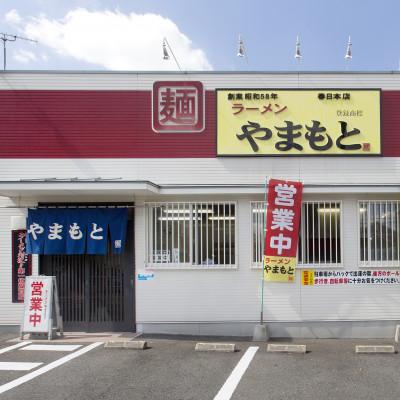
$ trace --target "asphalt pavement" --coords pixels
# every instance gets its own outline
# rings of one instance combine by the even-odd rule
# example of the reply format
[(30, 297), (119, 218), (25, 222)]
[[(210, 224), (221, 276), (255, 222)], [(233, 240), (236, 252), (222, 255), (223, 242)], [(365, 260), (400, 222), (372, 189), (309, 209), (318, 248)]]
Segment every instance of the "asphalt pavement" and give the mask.
[(297, 343), (306, 343), (309, 352), (305, 354), (287, 354), (267, 353), (264, 346), (260, 349), (244, 375), (231, 400), (257, 400), (261, 399), (282, 400), (378, 400), (394, 400), (400, 398), (400, 354), (355, 354), (354, 348), (356, 344), (394, 344), (393, 342), (380, 340), (298, 340)]
[[(389, 341), (347, 340), (296, 340), (295, 343), (307, 344), (308, 353), (304, 354), (281, 354), (267, 353), (267, 344), (242, 341), (237, 342), (238, 351), (234, 353), (200, 353), (194, 351), (196, 340), (180, 339), (147, 338), (150, 348), (146, 350), (106, 349), (101, 346), (91, 348), (83, 354), (77, 353), (91, 344), (83, 343), (79, 350), (64, 352), (12, 350), (0, 355), (0, 362), (42, 362), (40, 366), (29, 371), (0, 371), (0, 390), (4, 385), (59, 362), (67, 357), (75, 357), (1, 394), (0, 398), (6, 400), (62, 400), (110, 399), (127, 400), (191, 400), (214, 399), (228, 379), (232, 379), (233, 372), (248, 352), (249, 347), (258, 347), (254, 356), (243, 370), (233, 391), (232, 400), (253, 400), (302, 399), (325, 400), (347, 399), (358, 400), (380, 399), (387, 400), (398, 399), (400, 395), (400, 354), (372, 355), (356, 355), (353, 348), (357, 344), (395, 344)], [(14, 343), (4, 342), (0, 343), (0, 350)]]

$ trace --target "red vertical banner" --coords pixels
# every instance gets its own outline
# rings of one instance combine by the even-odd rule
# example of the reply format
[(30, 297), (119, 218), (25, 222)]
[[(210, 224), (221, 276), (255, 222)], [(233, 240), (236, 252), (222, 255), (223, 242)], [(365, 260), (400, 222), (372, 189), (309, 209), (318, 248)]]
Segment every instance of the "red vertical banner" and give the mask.
[(266, 281), (287, 282), (294, 282), (295, 278), (295, 268), (297, 264), (297, 250), (301, 212), (302, 190), (303, 186), (301, 182), (286, 181), (282, 180), (270, 179), (268, 186), (268, 199), (266, 221), (266, 232), (264, 252), (264, 278)]
[(32, 263), (32, 256), (26, 253), (26, 242), (27, 230), (13, 230), (12, 233), (12, 302), (23, 303), (24, 301), (24, 296), (25, 280), (26, 276), (31, 275)]

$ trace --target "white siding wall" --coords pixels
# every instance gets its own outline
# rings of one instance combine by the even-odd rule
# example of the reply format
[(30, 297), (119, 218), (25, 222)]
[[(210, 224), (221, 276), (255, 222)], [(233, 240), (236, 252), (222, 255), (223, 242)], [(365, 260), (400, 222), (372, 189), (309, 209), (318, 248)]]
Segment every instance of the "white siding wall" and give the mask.
[(27, 179), (40, 179), (56, 177), (67, 179), (75, 177), (82, 178), (121, 178), (121, 181), (128, 180), (147, 180), (160, 185), (250, 184), (263, 185), (266, 176), (296, 180), (301, 180), (306, 184), (400, 184), (400, 158), (392, 157), (310, 157), (252, 158), (248, 157), (226, 158), (197, 158), (136, 159), (14, 159), (0, 160), (0, 181)]
[[(263, 199), (259, 197), (247, 197), (241, 196), (238, 200), (238, 268), (234, 270), (154, 270), (155, 278), (151, 281), (136, 281), (136, 310), (138, 323), (163, 322), (200, 322), (255, 321), (259, 318), (260, 304), (261, 270), (250, 268), (251, 251), (250, 232), (250, 201)], [(266, 319), (272, 321), (341, 320), (361, 320), (400, 319), (400, 291), (398, 285), (301, 287), (299, 271), (297, 274), (295, 284), (265, 283), (264, 310)], [(25, 209), (11, 208), (1, 208), (0, 213), (0, 274), (2, 278), (0, 282), (0, 324), (19, 324), (21, 319), (22, 306), (11, 302), (11, 217), (25, 215)], [(344, 269), (353, 270), (358, 268), (357, 213), (357, 199), (380, 198), (394, 198), (394, 196), (350, 195), (307, 195), (305, 200), (342, 200), (343, 208), (343, 257)], [(135, 222), (136, 271), (144, 271), (144, 199), (136, 199)], [(231, 200), (235, 195), (221, 197), (209, 196), (196, 199), (200, 201), (214, 200)], [(9, 201), (2, 201), (0, 207), (14, 205)], [(187, 200), (183, 197), (176, 197), (170, 200)]]
[[(250, 200), (263, 200), (259, 195), (252, 196), (239, 194), (233, 195), (207, 195), (186, 197), (156, 196), (148, 197), (149, 201), (181, 201), (238, 200), (238, 268), (234, 270), (197, 271), (155, 270), (155, 280), (136, 283), (136, 310), (138, 323), (155, 322), (255, 321), (260, 315), (260, 286), (261, 270), (250, 269)], [(49, 174), (60, 176), (72, 175), (85, 178), (87, 169), (97, 177), (105, 174), (125, 176), (129, 175), (164, 183), (192, 184), (197, 183), (247, 183), (262, 184), (265, 175), (304, 180), (305, 185), (311, 182), (334, 182), (339, 184), (358, 183), (378, 184), (385, 183), (398, 184), (398, 174), (392, 171), (399, 167), (399, 159), (373, 158), (366, 160), (348, 158), (334, 161), (320, 159), (278, 160), (283, 170), (274, 167), (271, 172), (271, 161), (267, 159), (167, 160), (141, 160), (141, 167), (133, 160), (101, 160), (37, 160), (29, 167), (29, 159), (19, 163), (19, 174), (33, 174), (37, 177)], [(265, 318), (271, 321), (400, 319), (400, 291), (397, 285), (310, 287), (301, 287), (298, 273), (296, 284), (267, 284), (265, 294)], [(0, 324), (19, 323), (21, 306), (11, 304), (11, 262), (10, 223), (12, 215), (23, 215), (24, 209), (0, 208), (0, 277)], [(343, 200), (343, 252), (344, 268), (351, 270), (358, 268), (357, 213), (357, 199), (399, 198), (398, 194), (334, 194), (330, 194), (307, 194), (304, 200)], [(136, 240), (136, 270), (144, 270), (144, 219), (143, 198), (132, 199), (137, 203), (135, 232)], [(6, 172), (0, 167), (5, 179), (15, 172), (16, 164)], [(79, 168), (72, 173), (69, 166), (81, 163), (91, 168)], [(34, 204), (36, 200), (25, 199), (23, 204), (19, 201), (16, 205)], [(83, 198), (71, 197), (71, 201), (82, 201)], [(58, 201), (65, 200), (59, 192)], [(15, 204), (3, 202), (0, 206)], [(104, 200), (91, 197), (91, 201)], [(393, 167), (389, 174), (389, 164)], [(325, 174), (320, 173), (325, 167)]]
[[(26, 208), (5, 208), (3, 207), (26, 206), (27, 202), (18, 202), (17, 204), (7, 199), (0, 197), (0, 325), (9, 325), (20, 324), (22, 319), (23, 305), (16, 303), (12, 303), (12, 277), (11, 260), (12, 246), (11, 241), (12, 217), (24, 217), (26, 214)], [(36, 257), (33, 263), (33, 271), (37, 270)]]
[[(400, 319), (400, 287), (396, 285), (360, 285), (356, 286), (346, 285), (311, 286), (301, 286), (301, 317), (305, 320), (367, 320)], [(343, 230), (343, 242), (344, 270), (358, 270), (358, 251), (359, 247), (358, 238), (358, 207), (357, 200), (365, 199), (373, 197), (378, 198), (383, 196), (359, 195), (358, 197), (350, 196), (343, 201), (343, 212), (342, 216)]]
[[(262, 185), (266, 175), (278, 178), (301, 180), (306, 184), (335, 185), (345, 184), (394, 185), (399, 189), (400, 159), (375, 157), (361, 158), (318, 158), (282, 158), (148, 159), (17, 159), (0, 160), (0, 181), (17, 181), (21, 179), (66, 178), (121, 178), (125, 180), (148, 180), (160, 185), (208, 185), (243, 184)], [(205, 270), (169, 271), (155, 270), (155, 280), (136, 282), (136, 300), (137, 322), (254, 321), (259, 318), (261, 270), (250, 269), (250, 201), (263, 199), (238, 195), (231, 191), (227, 196), (212, 197), (212, 200), (238, 200), (238, 268), (234, 270)], [(245, 87), (302, 88), (349, 87), (353, 88), (374, 87), (386, 90), (400, 90), (400, 73), (336, 74), (218, 74), (192, 73), (188, 74), (100, 73), (21, 73), (7, 72), (0, 74), (0, 90), (36, 89), (101, 90), (151, 90), (154, 80), (201, 80), (207, 90), (226, 87)], [(265, 287), (265, 303), (266, 319), (275, 321), (400, 319), (400, 291), (397, 285), (310, 287), (301, 287), (298, 273), (295, 284), (268, 283)], [(22, 307), (11, 303), (11, 217), (25, 214), (25, 209), (0, 208), (0, 324), (19, 324)], [(344, 269), (357, 269), (357, 199), (383, 197), (378, 195), (333, 195), (327, 199), (343, 201), (343, 223)], [(135, 227), (136, 271), (144, 270), (144, 218), (143, 199), (136, 198), (136, 222)], [(50, 201), (52, 195), (60, 200), (69, 192), (54, 192), (45, 198), (37, 192), (30, 204), (34, 205), (39, 199)], [(166, 201), (171, 197), (151, 197), (151, 201), (159, 200)], [(190, 200), (203, 201), (207, 198), (190, 196)], [(0, 207), (10, 205), (9, 201), (0, 201)], [(308, 200), (317, 200), (322, 197), (309, 195)], [(184, 197), (174, 198), (183, 202)], [(18, 206), (27, 205), (17, 201)], [(92, 202), (100, 197), (91, 197)]]
[(386, 90), (400, 89), (400, 75), (398, 71), (378, 73), (362, 73), (358, 72), (336, 73), (237, 73), (215, 72), (206, 73), (186, 72), (180, 73), (102, 72), (97, 73), (89, 72), (34, 72), (8, 71), (0, 73), (0, 90), (30, 89), (47, 90), (151, 90), (154, 82), (160, 80), (166, 81), (173, 80), (197, 80), (202, 82), (206, 90), (211, 90), (217, 88), (229, 88), (233, 87), (254, 88), (266, 87), (275, 88), (380, 88)]
[[(166, 270), (158, 269), (152, 270), (156, 277), (151, 281), (136, 281), (137, 299), (137, 323), (172, 322), (202, 322), (255, 321), (259, 318), (260, 308), (261, 269), (251, 269), (250, 264), (251, 251), (250, 232), (250, 200), (262, 200), (259, 198), (241, 197), (238, 201), (238, 247), (239, 261), (237, 270)], [(400, 319), (400, 291), (398, 285), (369, 285), (351, 286), (341, 285), (321, 287), (301, 287), (300, 274), (298, 270), (295, 284), (265, 283), (264, 311), (266, 319), (270, 321), (343, 320), (363, 320)], [(343, 208), (342, 220), (343, 226), (343, 269), (352, 270), (358, 269), (357, 198), (362, 199), (370, 196), (310, 196), (306, 200), (317, 200), (321, 199), (342, 200)], [(144, 271), (144, 221), (143, 208), (137, 202), (136, 217), (136, 269)], [(227, 200), (220, 197), (213, 200)]]

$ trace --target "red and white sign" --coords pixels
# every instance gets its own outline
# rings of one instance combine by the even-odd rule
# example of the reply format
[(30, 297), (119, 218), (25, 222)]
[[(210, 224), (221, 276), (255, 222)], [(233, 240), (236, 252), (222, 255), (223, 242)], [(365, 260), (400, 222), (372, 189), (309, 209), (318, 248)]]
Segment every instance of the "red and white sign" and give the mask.
[(25, 291), (24, 318), (22, 332), (48, 332), (49, 329), (52, 309), (52, 301), (53, 277), (49, 276), (28, 276), (25, 280)]
[(301, 213), (302, 187), (302, 183), (271, 179), (268, 185), (268, 201), (266, 221), (266, 237), (264, 253), (264, 276), (266, 280), (273, 281), (294, 281), (294, 272), (297, 262), (296, 258), (297, 254), (298, 237)]
[(12, 235), (12, 301), (20, 303), (24, 302), (25, 276), (31, 275), (32, 261), (32, 256), (26, 253), (26, 242), (27, 230), (13, 230)]
[(156, 132), (200, 132), (204, 130), (204, 92), (202, 83), (198, 81), (160, 81), (153, 84), (153, 103), (152, 107), (153, 113), (153, 130)]

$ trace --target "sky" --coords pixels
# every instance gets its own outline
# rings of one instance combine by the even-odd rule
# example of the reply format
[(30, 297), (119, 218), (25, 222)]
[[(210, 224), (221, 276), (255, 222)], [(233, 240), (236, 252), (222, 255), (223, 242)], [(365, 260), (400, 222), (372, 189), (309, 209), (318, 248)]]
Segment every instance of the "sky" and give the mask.
[[(162, 42), (166, 38), (182, 70), (209, 71), (335, 71), (339, 70), (370, 71), (398, 71), (400, 63), (400, 0), (274, 0), (22, 0), (0, 0), (1, 32), (35, 39), (37, 43), (19, 39), (14, 42), (7, 42), (7, 70), (14, 70), (178, 70), (173, 57), (163, 61)], [(237, 57), (238, 38), (240, 34), (243, 39), (246, 57)], [(353, 58), (349, 62), (344, 59), (349, 36), (351, 36)], [(297, 35), (300, 40), (301, 61), (297, 62), (294, 56)]]

